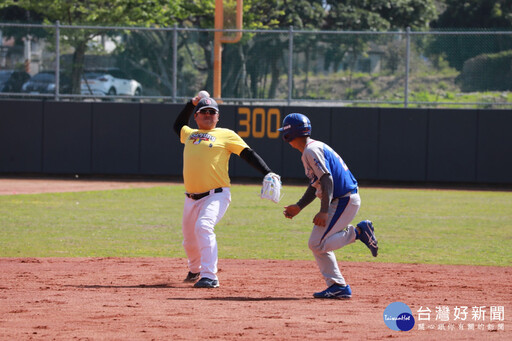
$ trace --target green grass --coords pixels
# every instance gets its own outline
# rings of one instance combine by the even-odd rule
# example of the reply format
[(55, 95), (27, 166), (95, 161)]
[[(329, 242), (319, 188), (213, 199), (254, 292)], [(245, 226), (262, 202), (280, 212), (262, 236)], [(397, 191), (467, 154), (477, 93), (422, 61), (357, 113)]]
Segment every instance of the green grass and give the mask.
[[(181, 242), (181, 220), (184, 188), (178, 184), (155, 188), (25, 195), (0, 196), (0, 257), (185, 257)], [(367, 218), (374, 221), (380, 248), (379, 257), (374, 260), (364, 245), (359, 241), (336, 252), (339, 260), (361, 261), (512, 266), (512, 252), (508, 244), (512, 241), (512, 192), (364, 188), (360, 191), (363, 205), (354, 222)], [(293, 220), (285, 219), (282, 214), (284, 205), (296, 202), (306, 188), (301, 186), (285, 186), (283, 200), (277, 205), (258, 197), (259, 186), (235, 184), (232, 188), (232, 204), (217, 229), (220, 258), (259, 259), (313, 259), (307, 243), (312, 225), (311, 220), (320, 204), (316, 200)]]

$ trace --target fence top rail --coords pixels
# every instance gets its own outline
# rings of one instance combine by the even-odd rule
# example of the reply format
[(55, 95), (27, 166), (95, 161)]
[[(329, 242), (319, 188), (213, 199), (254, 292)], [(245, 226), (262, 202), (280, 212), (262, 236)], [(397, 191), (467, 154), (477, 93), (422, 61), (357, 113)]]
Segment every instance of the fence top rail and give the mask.
[[(290, 98), (291, 105), (314, 106), (346, 107), (352, 104), (365, 104), (376, 105), (381, 104), (402, 105), (403, 101), (364, 100), (350, 100), (304, 99)], [(457, 105), (460, 106), (478, 106), (482, 107), (491, 106), (501, 107), (505, 108), (512, 107), (512, 103), (508, 102), (436, 102), (414, 101), (409, 101), (408, 105), (423, 105), (422, 109), (431, 108), (435, 108), (439, 109), (445, 106)], [(246, 105), (278, 105), (289, 106), (287, 99), (242, 98), (222, 98), (224, 104), (241, 106)], [(134, 100), (149, 101), (149, 103), (153, 100), (163, 103), (170, 103), (177, 99), (181, 103), (185, 102), (191, 97), (183, 96), (179, 96), (175, 98), (171, 96), (139, 96), (129, 99), (130, 102)], [(0, 100), (14, 96), (23, 99), (51, 99), (56, 95), (52, 93), (47, 94), (13, 93), (0, 93)], [(70, 94), (58, 94), (63, 99), (67, 99), (71, 100), (76, 99), (86, 99), (98, 101), (97, 96), (92, 95)], [(118, 99), (118, 96), (103, 96), (101, 100), (108, 99)], [(397, 107), (389, 107), (393, 110)]]
[(84, 25), (64, 25), (57, 22), (53, 25), (45, 24), (11, 23), (6, 23), (0, 22), (0, 27), (50, 28), (73, 29), (112, 30), (164, 31), (172, 31), (176, 30), (183, 31), (213, 32), (220, 31), (226, 32), (261, 33), (284, 33), (319, 34), (344, 34), (351, 35), (355, 34), (388, 35), (425, 35), (429, 34), (442, 35), (512, 35), (512, 31), (441, 31), (437, 30), (423, 31), (404, 30), (388, 31), (348, 31), (304, 30), (297, 30), (292, 27), (288, 29), (270, 29), (266, 30), (262, 29), (221, 29), (195, 28), (186, 28), (174, 26), (172, 27), (154, 27), (132, 26), (106, 26)]

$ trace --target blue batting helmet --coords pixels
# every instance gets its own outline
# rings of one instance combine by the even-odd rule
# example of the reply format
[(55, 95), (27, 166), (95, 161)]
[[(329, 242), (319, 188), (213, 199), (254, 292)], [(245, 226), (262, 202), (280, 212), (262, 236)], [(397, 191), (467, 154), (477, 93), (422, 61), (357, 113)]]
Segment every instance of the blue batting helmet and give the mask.
[(283, 126), (277, 130), (284, 132), (282, 137), (284, 141), (289, 142), (297, 137), (302, 136), (311, 136), (311, 125), (310, 121), (307, 116), (299, 113), (293, 113), (286, 116), (283, 121)]

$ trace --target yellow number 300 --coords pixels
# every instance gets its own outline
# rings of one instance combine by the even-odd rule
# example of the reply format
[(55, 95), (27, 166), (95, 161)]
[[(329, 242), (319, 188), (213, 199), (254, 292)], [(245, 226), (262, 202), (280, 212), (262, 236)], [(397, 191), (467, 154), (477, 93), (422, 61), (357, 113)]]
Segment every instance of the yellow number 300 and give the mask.
[(253, 108), (251, 113), (251, 109), (246, 107), (238, 107), (239, 123), (239, 128), (238, 135), (244, 138), (250, 137), (259, 138), (264, 138), (266, 133), (267, 138), (278, 138), (279, 134), (278, 127), (280, 126), (281, 116), (279, 108), (269, 108), (267, 112), (264, 108)]

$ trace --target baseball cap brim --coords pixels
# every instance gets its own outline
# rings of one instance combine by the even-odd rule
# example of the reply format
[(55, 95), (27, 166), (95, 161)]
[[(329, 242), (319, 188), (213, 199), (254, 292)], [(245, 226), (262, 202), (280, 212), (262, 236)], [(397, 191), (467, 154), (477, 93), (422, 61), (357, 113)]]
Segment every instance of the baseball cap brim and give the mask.
[(200, 111), (204, 109), (213, 109), (217, 111), (218, 111), (218, 107), (212, 106), (203, 106), (199, 108), (195, 111)]
[(204, 109), (213, 109), (217, 111), (218, 112), (219, 110), (218, 105), (215, 100), (214, 100), (211, 98), (202, 98), (197, 105), (194, 112), (197, 112)]

